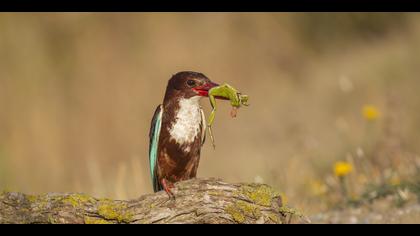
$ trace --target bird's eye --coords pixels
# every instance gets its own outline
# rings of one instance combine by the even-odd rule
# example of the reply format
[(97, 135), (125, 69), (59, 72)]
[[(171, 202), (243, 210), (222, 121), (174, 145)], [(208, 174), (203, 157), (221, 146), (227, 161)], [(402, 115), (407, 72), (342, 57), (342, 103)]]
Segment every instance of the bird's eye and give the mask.
[(188, 80), (187, 83), (187, 85), (191, 87), (195, 86), (196, 82), (193, 80)]

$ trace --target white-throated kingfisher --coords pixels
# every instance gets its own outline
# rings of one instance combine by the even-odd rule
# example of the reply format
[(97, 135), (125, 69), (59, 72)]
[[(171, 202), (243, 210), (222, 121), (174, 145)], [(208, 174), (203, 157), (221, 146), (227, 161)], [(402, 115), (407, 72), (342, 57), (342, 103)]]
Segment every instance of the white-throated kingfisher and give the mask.
[(196, 176), (200, 158), (200, 152), (206, 136), (206, 123), (204, 114), (199, 102), (202, 97), (207, 97), (210, 89), (218, 85), (201, 73), (189, 71), (179, 72), (172, 76), (168, 82), (163, 102), (156, 109), (151, 124), (149, 135), (150, 140), (149, 149), (149, 156), (150, 170), (154, 192), (165, 190), (169, 196), (174, 196), (171, 190), (175, 182), (190, 179)]

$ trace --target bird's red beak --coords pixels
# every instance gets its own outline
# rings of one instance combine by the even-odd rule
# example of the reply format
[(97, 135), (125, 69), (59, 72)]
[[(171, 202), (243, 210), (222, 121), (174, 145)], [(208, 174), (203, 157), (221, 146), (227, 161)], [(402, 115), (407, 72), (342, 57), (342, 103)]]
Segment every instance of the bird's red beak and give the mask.
[(204, 84), (205, 85), (195, 87), (195, 88), (192, 89), (197, 92), (199, 96), (208, 97), (208, 93), (210, 89), (214, 87), (219, 86), (219, 84), (211, 82), (208, 82)]

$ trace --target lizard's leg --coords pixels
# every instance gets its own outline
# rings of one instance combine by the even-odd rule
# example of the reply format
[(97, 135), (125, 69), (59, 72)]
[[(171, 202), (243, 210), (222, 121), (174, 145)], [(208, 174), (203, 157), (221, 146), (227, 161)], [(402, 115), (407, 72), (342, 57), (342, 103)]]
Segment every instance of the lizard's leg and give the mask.
[(210, 100), (210, 103), (212, 107), (212, 110), (209, 116), (208, 126), (209, 136), (210, 136), (213, 148), (215, 148), (215, 143), (213, 134), (212, 129), (212, 124), (214, 120), (215, 116), (216, 108), (216, 104), (215, 97), (213, 96), (209, 96)]

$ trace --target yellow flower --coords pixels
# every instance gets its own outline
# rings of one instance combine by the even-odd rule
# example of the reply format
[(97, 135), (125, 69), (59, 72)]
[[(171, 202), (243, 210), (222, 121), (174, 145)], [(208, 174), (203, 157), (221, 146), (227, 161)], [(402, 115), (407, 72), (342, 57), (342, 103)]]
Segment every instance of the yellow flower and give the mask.
[(348, 175), (351, 171), (352, 173), (353, 168), (352, 164), (351, 164), (347, 162), (339, 161), (340, 162), (336, 162), (334, 166), (334, 172), (337, 177), (342, 177)]
[(379, 110), (374, 106), (370, 105), (365, 105), (363, 108), (362, 112), (365, 119), (369, 121), (373, 121), (377, 119), (379, 119), (378, 118), (380, 114)]

